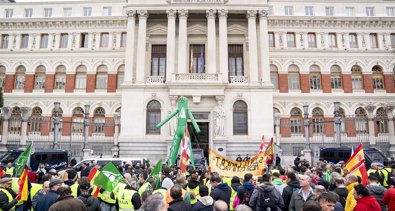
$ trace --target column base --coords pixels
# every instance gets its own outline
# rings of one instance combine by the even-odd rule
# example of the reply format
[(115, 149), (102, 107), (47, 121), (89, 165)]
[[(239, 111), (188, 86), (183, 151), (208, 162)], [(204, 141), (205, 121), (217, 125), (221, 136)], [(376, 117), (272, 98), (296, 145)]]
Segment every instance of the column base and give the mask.
[(312, 150), (310, 149), (305, 149), (303, 150), (304, 156), (304, 157), (308, 162), (309, 160), (310, 165), (312, 165)]
[(87, 159), (91, 157), (91, 149), (89, 149), (85, 148), (84, 150), (83, 148), (83, 159)]

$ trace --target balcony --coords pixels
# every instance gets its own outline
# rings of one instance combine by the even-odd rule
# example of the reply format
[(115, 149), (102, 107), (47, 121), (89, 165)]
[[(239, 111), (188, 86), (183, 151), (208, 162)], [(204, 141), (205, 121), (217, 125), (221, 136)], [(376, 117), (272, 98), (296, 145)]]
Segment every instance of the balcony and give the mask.
[(160, 84), (164, 84), (165, 80), (165, 76), (148, 76), (146, 80), (146, 84), (152, 84), (150, 85)]
[(235, 85), (247, 85), (248, 83), (248, 78), (244, 76), (232, 76), (228, 77), (230, 78), (230, 84)]
[(218, 83), (220, 82), (220, 78), (219, 74), (215, 73), (178, 73), (174, 74), (175, 81), (177, 82), (184, 83), (182, 82), (189, 83)]

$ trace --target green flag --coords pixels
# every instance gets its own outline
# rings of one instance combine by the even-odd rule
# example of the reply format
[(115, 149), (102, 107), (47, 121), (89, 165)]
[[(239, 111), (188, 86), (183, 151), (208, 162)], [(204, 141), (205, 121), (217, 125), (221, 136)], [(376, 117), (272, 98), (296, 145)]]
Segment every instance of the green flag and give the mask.
[(28, 160), (29, 162), (31, 152), (31, 148), (32, 144), (30, 144), (26, 149), (18, 158), (15, 162), (15, 175), (12, 176), (16, 177), (20, 177), (20, 176), (24, 170), (25, 166), (28, 165)]
[(123, 180), (123, 176), (122, 175), (119, 171), (117, 167), (115, 166), (113, 162), (110, 162), (104, 166), (94, 180), (94, 185), (98, 186), (102, 188), (107, 191), (112, 192), (113, 190), (120, 181)]
[(154, 189), (159, 189), (161, 186), (161, 180), (160, 176), (161, 178), (162, 166), (162, 159), (160, 159), (155, 166), (150, 175), (151, 176), (154, 178), (155, 178), (156, 182), (156, 187), (155, 185)]

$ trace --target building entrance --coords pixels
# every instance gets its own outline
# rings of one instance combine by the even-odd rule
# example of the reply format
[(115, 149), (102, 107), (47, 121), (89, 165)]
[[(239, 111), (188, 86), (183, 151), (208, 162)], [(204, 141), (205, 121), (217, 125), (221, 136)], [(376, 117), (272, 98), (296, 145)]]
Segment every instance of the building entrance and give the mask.
[(197, 122), (198, 125), (201, 131), (200, 133), (197, 133), (194, 128), (191, 122), (188, 122), (188, 130), (190, 134), (191, 143), (194, 150), (198, 148), (203, 149), (206, 159), (208, 159), (209, 147), (209, 122)]

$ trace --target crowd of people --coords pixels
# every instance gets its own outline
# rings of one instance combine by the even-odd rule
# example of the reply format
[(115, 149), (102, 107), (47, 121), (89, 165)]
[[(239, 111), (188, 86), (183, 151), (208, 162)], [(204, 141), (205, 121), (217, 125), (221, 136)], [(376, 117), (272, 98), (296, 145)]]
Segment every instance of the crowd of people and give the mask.
[(149, 211), (226, 211), (230, 210), (243, 211), (282, 211), (371, 211), (395, 211), (395, 183), (394, 162), (373, 163), (368, 171), (368, 183), (365, 187), (361, 182), (361, 178), (347, 171), (344, 167), (344, 161), (337, 164), (327, 163), (321, 160), (313, 166), (297, 157), (292, 167), (284, 168), (278, 166), (265, 170), (260, 176), (256, 177), (248, 173), (241, 178), (237, 176), (229, 177), (224, 177), (215, 172), (191, 169), (186, 173), (182, 173), (180, 169), (176, 167), (163, 166), (160, 182), (160, 187), (156, 188), (157, 181), (150, 174), (153, 168), (149, 166), (142, 167), (138, 164), (126, 163), (118, 168), (125, 178), (110, 192), (95, 186), (91, 183), (88, 177), (93, 168), (102, 168), (95, 163), (85, 164), (79, 169), (70, 168), (65, 171), (58, 172), (53, 169), (46, 169), (44, 164), (40, 165), (38, 170), (30, 173), (37, 175), (29, 177), (29, 197), (27, 201), (22, 201), (18, 189), (17, 178), (12, 177), (12, 166), (5, 168), (0, 180), (0, 210), (68, 211), (113, 211), (117, 210), (126, 211), (138, 210)]

